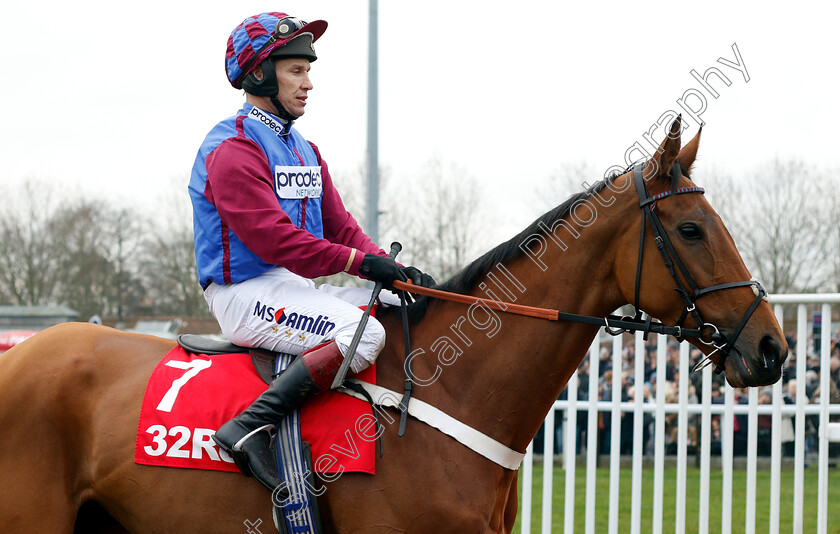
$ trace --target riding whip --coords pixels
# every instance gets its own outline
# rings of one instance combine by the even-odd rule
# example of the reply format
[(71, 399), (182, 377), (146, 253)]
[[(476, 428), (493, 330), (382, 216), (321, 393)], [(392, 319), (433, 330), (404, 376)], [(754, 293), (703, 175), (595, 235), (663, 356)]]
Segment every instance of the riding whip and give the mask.
[[(363, 314), (347, 352), (341, 365), (331, 386), (333, 390), (340, 388), (348, 371), (349, 367), (369, 318), (373, 306), (383, 286), (382, 281), (377, 281), (374, 286), (369, 303)], [(401, 250), (403, 246), (398, 242), (392, 242), (388, 257), (394, 259)]]

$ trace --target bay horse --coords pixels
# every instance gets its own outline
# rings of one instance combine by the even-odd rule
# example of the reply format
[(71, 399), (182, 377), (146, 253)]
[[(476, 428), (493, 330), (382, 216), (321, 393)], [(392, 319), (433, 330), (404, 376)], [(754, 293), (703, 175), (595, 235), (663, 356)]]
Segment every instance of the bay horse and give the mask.
[[(221, 472), (141, 466), (133, 462), (138, 416), (146, 382), (157, 362), (173, 347), (172, 341), (81, 323), (68, 323), (47, 329), (0, 356), (0, 523), (5, 531), (49, 533), (96, 532), (166, 533), (239, 532), (272, 531), (269, 493), (254, 479)], [(631, 302), (666, 324), (685, 321), (685, 327), (701, 328), (695, 313), (686, 313), (685, 293), (673, 290), (675, 283), (722, 289), (691, 304), (718, 336), (737, 338), (726, 361), (710, 340), (692, 341), (725, 371), (726, 380), (735, 387), (760, 386), (778, 381), (788, 346), (769, 304), (760, 299), (734, 243), (724, 225), (702, 194), (669, 194), (677, 192), (700, 193), (690, 178), (700, 134), (681, 149), (679, 118), (644, 169), (644, 184), (658, 200), (654, 210), (676, 254), (687, 262), (673, 276), (656, 246), (660, 239), (638, 239), (644, 228), (651, 237), (652, 222), (642, 217), (632, 171), (605, 180), (544, 215), (518, 235), (475, 261), (441, 288), (485, 298), (516, 296), (519, 302), (600, 318)], [(557, 397), (585, 355), (600, 326), (574, 322), (554, 322), (493, 312), (486, 308), (421, 298), (413, 306), (412, 347), (422, 349), (410, 363), (417, 382), (413, 395), (517, 451), (524, 452)], [(398, 438), (396, 424), (384, 425), (384, 456), (377, 460), (376, 476), (347, 473), (328, 485), (320, 505), (326, 532), (510, 533), (517, 511), (517, 471), (502, 468), (427, 425), (409, 418), (406, 435)], [(405, 359), (399, 312), (379, 314), (389, 336), (378, 362), (378, 384), (402, 392)]]

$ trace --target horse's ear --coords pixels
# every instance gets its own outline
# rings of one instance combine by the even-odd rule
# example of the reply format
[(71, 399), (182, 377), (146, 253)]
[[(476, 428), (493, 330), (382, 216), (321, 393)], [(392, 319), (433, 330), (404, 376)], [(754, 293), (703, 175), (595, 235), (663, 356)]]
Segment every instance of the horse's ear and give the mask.
[(681, 143), (681, 134), (682, 125), (681, 116), (678, 116), (671, 124), (668, 133), (655, 154), (648, 162), (644, 170), (644, 176), (646, 180), (652, 180), (669, 177), (671, 167), (676, 160), (680, 151)]
[(681, 149), (677, 159), (680, 165), (687, 176), (690, 176), (696, 157), (702, 130), (702, 126), (694, 137), (694, 138)]

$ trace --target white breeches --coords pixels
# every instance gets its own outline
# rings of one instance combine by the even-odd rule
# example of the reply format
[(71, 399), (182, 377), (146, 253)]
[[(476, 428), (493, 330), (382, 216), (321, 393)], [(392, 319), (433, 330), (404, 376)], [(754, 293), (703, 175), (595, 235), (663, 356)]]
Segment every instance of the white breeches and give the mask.
[[(337, 287), (324, 284), (317, 288), (312, 280), (301, 277), (280, 266), (243, 282), (224, 285), (210, 284), (204, 293), (210, 311), (219, 323), (223, 334), (233, 343), (247, 347), (257, 347), (297, 355), (326, 341), (335, 340), (342, 353), (346, 354), (363, 313), (359, 307), (367, 305), (371, 295), (371, 289), (352, 287)], [(359, 372), (372, 364), (384, 346), (385, 330), (374, 317), (370, 316), (350, 366), (352, 372)], [(380, 295), (382, 303), (399, 304), (399, 300), (391, 293), (383, 291)]]

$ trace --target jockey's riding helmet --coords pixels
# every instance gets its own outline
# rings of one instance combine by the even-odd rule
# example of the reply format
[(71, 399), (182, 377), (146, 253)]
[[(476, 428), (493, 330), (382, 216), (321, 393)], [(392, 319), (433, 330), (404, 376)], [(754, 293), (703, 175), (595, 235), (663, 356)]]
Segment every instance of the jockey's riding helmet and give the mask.
[[(226, 61), (226, 72), (229, 81), (234, 88), (243, 89), (248, 93), (257, 96), (274, 96), (280, 91), (273, 66), (272, 59), (299, 57), (313, 61), (317, 59), (313, 44), (326, 30), (327, 22), (323, 20), (307, 22), (280, 12), (266, 12), (246, 19), (233, 30), (227, 42)], [(252, 73), (258, 65), (262, 65), (263, 79), (259, 81)]]

